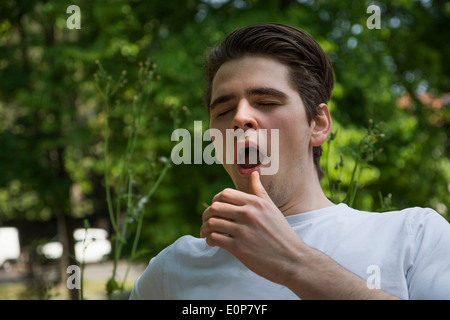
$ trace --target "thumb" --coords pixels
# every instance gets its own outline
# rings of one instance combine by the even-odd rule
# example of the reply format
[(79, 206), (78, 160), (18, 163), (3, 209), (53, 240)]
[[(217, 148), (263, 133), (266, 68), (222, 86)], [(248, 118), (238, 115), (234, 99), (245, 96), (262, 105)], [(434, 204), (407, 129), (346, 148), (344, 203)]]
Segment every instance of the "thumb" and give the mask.
[(250, 178), (250, 189), (251, 193), (257, 196), (267, 200), (270, 202), (273, 202), (262, 184), (260, 179), (260, 175), (258, 171), (255, 171), (251, 173)]

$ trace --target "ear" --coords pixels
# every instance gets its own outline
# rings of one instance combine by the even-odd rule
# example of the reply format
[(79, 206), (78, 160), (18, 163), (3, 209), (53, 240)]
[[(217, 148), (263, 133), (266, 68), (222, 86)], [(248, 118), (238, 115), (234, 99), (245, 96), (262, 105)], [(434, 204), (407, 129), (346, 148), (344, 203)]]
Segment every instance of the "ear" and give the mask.
[(312, 129), (311, 134), (311, 138), (310, 142), (313, 147), (320, 146), (325, 142), (329, 135), (332, 127), (332, 123), (330, 113), (327, 105), (323, 103), (319, 105), (320, 110), (318, 116), (312, 121), (311, 128)]

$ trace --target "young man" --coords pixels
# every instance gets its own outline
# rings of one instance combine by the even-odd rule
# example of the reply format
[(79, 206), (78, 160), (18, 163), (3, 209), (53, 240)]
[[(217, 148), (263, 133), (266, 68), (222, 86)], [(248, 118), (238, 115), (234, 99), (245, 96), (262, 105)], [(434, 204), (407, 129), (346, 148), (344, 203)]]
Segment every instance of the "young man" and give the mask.
[[(398, 299), (450, 299), (450, 225), (438, 214), (431, 209), (411, 208), (396, 212), (382, 213), (359, 212), (343, 204), (332, 204), (323, 193), (319, 181), (322, 173), (319, 164), (321, 149), (331, 130), (331, 121), (327, 105), (333, 86), (333, 71), (328, 57), (313, 38), (301, 30), (281, 24), (266, 23), (249, 26), (230, 33), (219, 46), (213, 49), (206, 63), (206, 80), (205, 103), (210, 116), (210, 127), (217, 129), (226, 137), (226, 130), (258, 131), (262, 129), (279, 131), (279, 141), (268, 139), (267, 144), (278, 143), (279, 157), (279, 169), (274, 175), (261, 175), (261, 169), (270, 164), (228, 163), (222, 162), (237, 189), (225, 189), (214, 197), (211, 204), (204, 212), (200, 238), (185, 235), (151, 260), (148, 267), (136, 282), (131, 295), (132, 299)], [(250, 136), (245, 139), (245, 147), (260, 148)]]

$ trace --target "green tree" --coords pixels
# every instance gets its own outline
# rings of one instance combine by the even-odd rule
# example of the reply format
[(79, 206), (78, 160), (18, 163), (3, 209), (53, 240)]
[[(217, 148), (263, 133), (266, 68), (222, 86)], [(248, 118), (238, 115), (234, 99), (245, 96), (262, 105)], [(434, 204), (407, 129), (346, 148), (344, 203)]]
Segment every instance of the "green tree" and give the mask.
[[(207, 51), (233, 29), (256, 22), (272, 21), (290, 24), (304, 29), (314, 36), (330, 56), (335, 70), (336, 84), (330, 104), (334, 127), (338, 132), (323, 166), (328, 164), (331, 181), (338, 181), (342, 192), (350, 190), (357, 151), (370, 123), (379, 127), (377, 141), (371, 144), (375, 151), (361, 174), (353, 205), (363, 210), (376, 210), (388, 207), (430, 206), (448, 218), (450, 183), (450, 115), (448, 97), (450, 87), (448, 19), (450, 15), (450, 5), (445, 1), (396, 0), (392, 1), (244, 0), (133, 1), (117, 0), (106, 2), (81, 0), (76, 3), (81, 9), (81, 29), (67, 29), (67, 2), (5, 0), (0, 6), (0, 222), (12, 224), (27, 221), (49, 221), (56, 216), (65, 250), (63, 267), (74, 252), (71, 231), (84, 217), (92, 221), (109, 216), (105, 192), (104, 162), (105, 120), (109, 117), (109, 183), (113, 198), (123, 193), (117, 188), (133, 121), (133, 97), (141, 90), (134, 85), (139, 76), (140, 64), (149, 58), (156, 64), (154, 81), (148, 104), (143, 110), (135, 155), (133, 195), (143, 195), (164, 165), (158, 158), (169, 155), (174, 143), (170, 139), (173, 127), (183, 127), (193, 131), (193, 120), (202, 120), (204, 131), (208, 123), (207, 113), (202, 105), (203, 65)], [(157, 191), (145, 205), (141, 239), (135, 251), (145, 253), (140, 256), (145, 261), (183, 234), (198, 235), (200, 216), (212, 196), (232, 184), (221, 165), (174, 165), (161, 182)], [(112, 112), (108, 115), (94, 75), (98, 72), (97, 59), (114, 82), (123, 77), (124, 82), (111, 101)], [(381, 29), (367, 29), (366, 22), (370, 15), (366, 11), (370, 3), (381, 8)], [(134, 223), (125, 231), (122, 257), (129, 257), (133, 247), (132, 238), (138, 227)], [(322, 187), (332, 196), (332, 184), (325, 178)]]

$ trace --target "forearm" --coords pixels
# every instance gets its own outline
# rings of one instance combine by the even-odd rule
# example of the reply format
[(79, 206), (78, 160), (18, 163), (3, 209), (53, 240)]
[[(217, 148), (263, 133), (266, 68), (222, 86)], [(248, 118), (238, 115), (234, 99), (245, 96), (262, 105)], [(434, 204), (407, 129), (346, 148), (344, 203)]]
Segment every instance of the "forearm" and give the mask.
[(306, 245), (288, 223), (285, 217), (278, 208), (271, 200), (261, 183), (256, 170), (251, 176), (251, 189), (254, 194), (248, 194), (234, 189), (225, 189), (213, 198), (213, 203), (203, 212), (203, 223), (201, 229), (201, 236), (206, 238), (207, 245), (220, 247), (231, 253), (253, 272), (271, 281), (285, 286), (289, 288), (302, 299), (391, 299), (395, 298), (378, 289), (369, 289), (366, 282), (345, 269), (321, 252)]
[(388, 300), (397, 298), (379, 289), (368, 289), (367, 282), (344, 268), (323, 253), (319, 251), (304, 245), (301, 253), (298, 257), (297, 264), (287, 271), (288, 276), (284, 285), (291, 289), (297, 295), (302, 299), (316, 299), (320, 300), (331, 299), (337, 299), (348, 300), (355, 299), (359, 300), (372, 299), (377, 299)]

